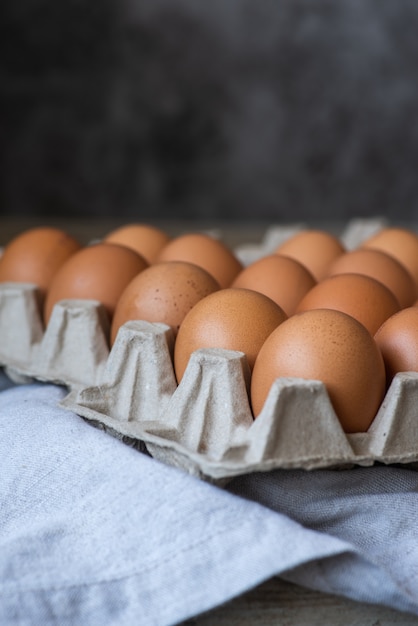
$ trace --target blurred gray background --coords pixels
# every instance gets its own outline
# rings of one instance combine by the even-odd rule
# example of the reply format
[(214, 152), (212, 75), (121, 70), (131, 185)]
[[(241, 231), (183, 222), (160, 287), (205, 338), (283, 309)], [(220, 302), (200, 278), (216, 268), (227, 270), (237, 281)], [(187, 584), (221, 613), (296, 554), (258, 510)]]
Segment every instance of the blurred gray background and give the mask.
[(418, 213), (418, 2), (409, 0), (105, 0), (11, 0), (0, 4), (1, 82), (0, 151), (1, 213), (18, 215), (115, 216), (139, 220), (152, 218), (290, 220), (318, 217), (329, 219), (381, 215), (413, 221)]

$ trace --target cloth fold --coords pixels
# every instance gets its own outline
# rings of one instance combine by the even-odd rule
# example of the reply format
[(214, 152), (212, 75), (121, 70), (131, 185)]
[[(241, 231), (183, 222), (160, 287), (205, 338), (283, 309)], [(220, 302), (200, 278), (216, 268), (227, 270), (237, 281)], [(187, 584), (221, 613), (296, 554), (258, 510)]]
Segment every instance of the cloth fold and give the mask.
[[(415, 520), (418, 510), (418, 472), (401, 467), (382, 466), (369, 468), (358, 468), (340, 471), (322, 470), (307, 472), (299, 470), (247, 475), (234, 480), (229, 486), (230, 492), (248, 498), (285, 515), (311, 529), (343, 540), (386, 575), (402, 594), (410, 605), (410, 610), (416, 613), (418, 602), (418, 527)], [(340, 594), (340, 588), (332, 589), (332, 584), (317, 586), (318, 577), (306, 577), (306, 569), (289, 577), (300, 584)], [(353, 577), (353, 589), (349, 594), (346, 588), (342, 593), (358, 600), (365, 585), (362, 577)], [(376, 597), (370, 596), (370, 602), (386, 603), (379, 588)], [(389, 589), (382, 594), (389, 596)], [(381, 582), (380, 575), (377, 579), (379, 586)], [(371, 591), (373, 580), (369, 584)]]
[(58, 386), (39, 383), (12, 387), (2, 378), (0, 398), (0, 624), (60, 624), (174, 625), (219, 605), (277, 574), (306, 586), (418, 614), (418, 565), (416, 520), (418, 512), (418, 474), (409, 469), (378, 467), (341, 471), (282, 471), (238, 477), (221, 490), (142, 454), (86, 423), (83, 419), (56, 406), (67, 390)]

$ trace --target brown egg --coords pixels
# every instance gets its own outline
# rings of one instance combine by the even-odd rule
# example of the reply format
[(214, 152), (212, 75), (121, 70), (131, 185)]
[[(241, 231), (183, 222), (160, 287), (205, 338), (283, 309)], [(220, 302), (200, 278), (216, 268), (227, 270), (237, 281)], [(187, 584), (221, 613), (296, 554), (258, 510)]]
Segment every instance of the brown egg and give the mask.
[(273, 254), (260, 258), (243, 269), (232, 283), (232, 287), (252, 289), (269, 297), (279, 305), (289, 317), (294, 313), (297, 305), (302, 298), (317, 282), (307, 268), (294, 259), (278, 254)]
[(341, 311), (352, 316), (364, 325), (369, 332), (373, 335), (384, 321), (399, 310), (400, 306), (395, 296), (385, 285), (371, 277), (359, 274), (351, 274), (347, 273), (332, 276), (323, 280), (310, 290), (302, 299), (297, 307), (297, 312), (303, 312), (309, 310), (327, 308)]
[(375, 335), (376, 342), (382, 353), (386, 368), (387, 380), (387, 384), (389, 385), (396, 373), (406, 371), (411, 371), (418, 372), (418, 307), (413, 306), (403, 309), (386, 320), (378, 330)]
[(232, 251), (222, 242), (208, 235), (200, 233), (188, 233), (173, 239), (164, 247), (158, 257), (157, 261), (185, 261), (194, 263), (209, 272), (217, 281), (221, 288), (229, 287), (237, 275), (243, 268), (242, 264)]
[(179, 382), (182, 378), (190, 357), (195, 350), (202, 348), (219, 348), (240, 351), (246, 354), (249, 366), (252, 369), (257, 353), (268, 335), (287, 318), (283, 310), (267, 296), (252, 290), (227, 288), (213, 293), (199, 301), (186, 316), (180, 326), (176, 340), (174, 354), (175, 373)]
[(37, 285), (42, 293), (44, 294), (57, 270), (62, 266), (65, 261), (81, 248), (80, 243), (74, 238), (61, 229), (50, 227), (39, 227), (25, 231), (11, 240), (5, 248), (0, 261), (0, 282), (25, 282)]
[(317, 309), (292, 316), (281, 324), (268, 338), (260, 350), (253, 369), (251, 385), (251, 401), (255, 417), (260, 414), (272, 384), (278, 377), (292, 377), (322, 381), (326, 386), (331, 402), (344, 430), (349, 433), (366, 431), (375, 417), (385, 394), (385, 370), (382, 356), (373, 338), (363, 325), (350, 316), (338, 311), (327, 309)]
[(153, 263), (162, 249), (171, 239), (169, 235), (159, 228), (146, 224), (135, 223), (122, 226), (110, 232), (104, 237), (103, 242), (114, 243), (126, 246), (141, 254), (149, 264)]
[(369, 248), (359, 248), (342, 255), (337, 258), (331, 265), (328, 272), (328, 276), (332, 276), (344, 273), (357, 273), (369, 276), (381, 282), (393, 292), (402, 308), (411, 306), (417, 297), (417, 293), (415, 284), (411, 274), (398, 260), (381, 250)]
[(321, 230), (308, 229), (299, 232), (289, 238), (279, 245), (275, 252), (296, 259), (306, 267), (312, 274), (318, 282), (326, 275), (329, 265), (340, 255), (347, 251), (339, 238), (325, 231)]
[(121, 294), (130, 281), (140, 272), (144, 270), (148, 265), (145, 259), (131, 249), (115, 244), (101, 243), (83, 248), (71, 257), (54, 276), (47, 294), (44, 310), (45, 324), (49, 320), (53, 307), (58, 301), (66, 299), (90, 299), (100, 301), (106, 309), (110, 319), (112, 318), (117, 302)]
[(202, 268), (190, 263), (173, 261), (159, 263), (146, 268), (132, 280), (125, 289), (120, 297), (114, 313), (111, 329), (111, 343), (113, 344), (120, 326), (129, 320), (141, 320), (164, 323), (172, 327), (175, 333), (186, 315), (199, 300), (219, 289), (219, 285), (213, 277)]
[(381, 250), (395, 257), (401, 263), (402, 263), (411, 274), (414, 280), (418, 291), (418, 235), (412, 231), (403, 228), (390, 227), (382, 229), (362, 243), (361, 247), (377, 249)]

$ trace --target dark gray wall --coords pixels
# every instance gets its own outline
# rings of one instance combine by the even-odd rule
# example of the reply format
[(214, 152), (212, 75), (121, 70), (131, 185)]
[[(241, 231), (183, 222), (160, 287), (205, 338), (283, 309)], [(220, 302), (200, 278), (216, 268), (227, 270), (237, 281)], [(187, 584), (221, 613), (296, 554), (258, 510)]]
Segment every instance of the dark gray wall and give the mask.
[(304, 219), (315, 215), (325, 219), (377, 215), (413, 220), (418, 213), (418, 2), (409, 0), (169, 0), (12, 0), (0, 4), (1, 99), (0, 138), (1, 213), (127, 216), (137, 219), (159, 217), (203, 218)]

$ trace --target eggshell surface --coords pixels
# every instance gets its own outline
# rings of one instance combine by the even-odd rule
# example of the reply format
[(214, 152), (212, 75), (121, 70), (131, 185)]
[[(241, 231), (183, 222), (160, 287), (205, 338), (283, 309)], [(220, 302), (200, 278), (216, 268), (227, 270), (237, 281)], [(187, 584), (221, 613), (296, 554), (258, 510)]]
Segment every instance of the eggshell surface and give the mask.
[(359, 274), (348, 273), (335, 275), (323, 280), (310, 290), (302, 299), (297, 307), (297, 313), (314, 309), (328, 308), (341, 311), (352, 316), (364, 325), (373, 336), (383, 321), (401, 309), (399, 303), (394, 295), (385, 285), (371, 277)]
[(0, 261), (0, 282), (25, 282), (37, 285), (44, 295), (55, 274), (68, 259), (81, 248), (80, 243), (74, 238), (61, 229), (50, 227), (39, 227), (25, 231), (11, 240), (5, 248)]
[(404, 265), (411, 274), (418, 289), (418, 235), (414, 232), (405, 228), (390, 227), (382, 229), (377, 233), (363, 242), (361, 247), (377, 249), (381, 250), (395, 257), (398, 261)]
[(251, 401), (255, 418), (260, 414), (272, 384), (277, 377), (294, 377), (322, 381), (325, 385), (335, 411), (345, 432), (350, 433), (366, 431), (372, 422), (384, 397), (385, 389), (385, 370), (382, 356), (373, 338), (363, 325), (350, 316), (342, 312), (328, 309), (317, 309), (292, 316), (285, 321), (269, 336), (260, 350), (253, 369), (251, 384)]
[(243, 265), (233, 252), (225, 244), (211, 236), (201, 233), (187, 233), (173, 239), (163, 248), (156, 261), (185, 261), (193, 263), (201, 267), (211, 274), (217, 281), (221, 288), (229, 287), (239, 272), (243, 269)]
[(112, 231), (105, 236), (103, 240), (104, 242), (120, 244), (130, 248), (141, 254), (149, 264), (155, 262), (161, 250), (171, 239), (167, 233), (153, 225), (132, 223), (124, 225)]
[(382, 353), (386, 368), (387, 378), (387, 384), (389, 385), (394, 376), (399, 372), (411, 371), (418, 372), (418, 307), (406, 307), (386, 320), (378, 330), (375, 335), (376, 342)]
[(174, 356), (174, 363), (177, 380), (181, 380), (191, 355), (196, 350), (202, 348), (219, 348), (240, 351), (246, 354), (249, 367), (252, 368), (258, 352), (265, 340), (272, 331), (287, 318), (285, 312), (268, 297), (252, 290), (233, 288), (219, 290), (199, 301), (186, 316), (180, 326), (175, 343)]
[(412, 276), (405, 266), (400, 263), (397, 259), (381, 250), (370, 248), (360, 248), (341, 255), (331, 264), (328, 274), (330, 276), (345, 273), (360, 273), (374, 278), (385, 285), (393, 292), (402, 308), (411, 306), (417, 297), (417, 290)]
[(294, 313), (297, 305), (305, 294), (315, 285), (316, 281), (308, 269), (295, 259), (278, 254), (273, 254), (261, 258), (244, 268), (238, 275), (232, 284), (232, 287), (252, 289), (269, 297), (279, 305), (289, 317)]
[(122, 292), (131, 280), (148, 265), (145, 259), (131, 249), (119, 245), (100, 243), (83, 248), (69, 259), (55, 275), (47, 294), (44, 310), (44, 319), (46, 324), (49, 320), (53, 307), (58, 301), (66, 299), (89, 299), (96, 300), (102, 303), (106, 309), (110, 319), (112, 318), (117, 302)]
[(311, 229), (307, 229), (299, 232), (289, 238), (276, 248), (275, 252), (295, 259), (304, 265), (311, 273), (318, 282), (325, 277), (330, 263), (346, 251), (345, 247), (338, 237), (326, 231)]
[(129, 320), (143, 320), (151, 322), (161, 322), (171, 326), (176, 334), (185, 316), (199, 300), (216, 291), (220, 288), (216, 280), (202, 268), (190, 263), (173, 261), (154, 264), (141, 272), (130, 282), (121, 295), (116, 307), (111, 328), (111, 343), (113, 343), (120, 326)]

